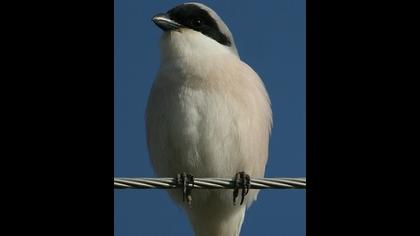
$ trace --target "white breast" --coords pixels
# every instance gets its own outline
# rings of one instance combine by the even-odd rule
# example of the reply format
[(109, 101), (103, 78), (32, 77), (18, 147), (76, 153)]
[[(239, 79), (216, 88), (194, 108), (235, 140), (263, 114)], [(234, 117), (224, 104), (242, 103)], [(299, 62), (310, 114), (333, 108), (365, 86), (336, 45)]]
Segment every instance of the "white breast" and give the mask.
[(227, 70), (226, 66), (227, 60), (226, 56), (221, 56), (211, 65), (212, 71), (206, 74), (201, 70), (181, 68), (176, 65), (167, 65), (162, 67), (150, 95), (147, 114), (148, 142), (153, 165), (160, 176), (173, 176), (177, 173), (185, 171), (191, 173), (197, 177), (232, 177), (237, 171), (247, 171), (258, 176), (263, 175), (268, 149), (268, 137), (271, 124), (271, 112), (267, 94), (258, 76), (245, 64), (235, 57), (234, 62)]

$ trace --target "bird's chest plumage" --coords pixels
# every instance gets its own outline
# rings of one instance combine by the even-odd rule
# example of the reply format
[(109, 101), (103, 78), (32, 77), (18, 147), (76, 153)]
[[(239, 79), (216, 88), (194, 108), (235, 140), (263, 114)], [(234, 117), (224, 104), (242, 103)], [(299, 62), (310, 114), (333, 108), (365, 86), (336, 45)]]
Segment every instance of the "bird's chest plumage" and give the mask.
[(162, 166), (162, 174), (170, 176), (180, 172), (189, 172), (196, 176), (209, 177), (231, 177), (237, 170), (240, 166), (242, 161), (240, 157), (241, 145), (238, 140), (237, 123), (238, 125), (239, 114), (235, 114), (234, 101), (230, 100), (225, 94), (213, 90), (209, 91), (198, 87), (190, 87), (183, 84), (174, 84), (169, 87), (165, 88), (166, 93), (162, 93), (161, 104), (157, 110), (155, 116), (159, 117), (151, 132), (157, 133), (161, 135), (153, 142), (159, 143), (163, 151), (157, 158), (161, 159), (157, 165)]
[[(258, 76), (238, 59), (227, 60), (225, 56), (212, 60), (211, 66), (201, 67), (210, 63), (199, 63), (195, 60), (184, 61), (168, 66), (162, 66), (150, 94), (146, 116), (149, 149), (151, 160), (157, 174), (161, 176), (173, 176), (181, 172), (188, 172), (197, 177), (231, 177), (239, 171), (246, 171), (258, 175), (263, 174), (268, 146), (267, 142), (271, 116), (265, 90), (261, 85)], [(234, 62), (227, 65), (226, 61)], [(256, 144), (259, 140), (261, 145)]]

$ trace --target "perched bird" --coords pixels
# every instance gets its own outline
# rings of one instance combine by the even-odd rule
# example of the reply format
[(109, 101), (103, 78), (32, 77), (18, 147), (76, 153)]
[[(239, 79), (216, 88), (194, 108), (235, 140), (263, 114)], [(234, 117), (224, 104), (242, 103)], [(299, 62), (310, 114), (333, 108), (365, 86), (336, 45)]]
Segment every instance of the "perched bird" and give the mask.
[[(247, 207), (257, 198), (258, 190), (249, 190), (249, 177), (257, 178), (263, 177), (268, 156), (269, 137), (272, 124), (272, 116), (269, 97), (261, 80), (254, 70), (240, 59), (231, 32), (215, 11), (200, 3), (186, 3), (177, 6), (165, 13), (154, 16), (151, 20), (164, 31), (160, 41), (161, 58), (160, 67), (149, 96), (146, 113), (146, 123), (148, 147), (153, 168), (159, 177), (176, 177), (184, 188), (182, 195), (178, 190), (169, 190), (171, 197), (185, 209), (196, 236), (228, 236), (239, 235)], [(209, 177), (232, 178), (237, 183), (232, 196), (232, 190), (201, 190), (190, 191), (195, 177)], [(242, 189), (240, 204), (235, 204), (239, 189)]]

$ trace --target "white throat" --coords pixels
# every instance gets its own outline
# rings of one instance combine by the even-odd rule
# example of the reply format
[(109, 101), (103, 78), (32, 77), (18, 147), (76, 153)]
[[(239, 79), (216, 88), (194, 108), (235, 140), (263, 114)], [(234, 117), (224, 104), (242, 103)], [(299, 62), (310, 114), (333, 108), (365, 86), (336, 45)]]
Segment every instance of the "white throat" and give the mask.
[(219, 43), (215, 40), (199, 32), (190, 29), (180, 28), (182, 29), (169, 31), (164, 33), (161, 39), (161, 61), (163, 62), (167, 60), (180, 60), (188, 58), (188, 60), (198, 60), (201, 58), (207, 58), (213, 55), (230, 54), (238, 55), (237, 54), (236, 50), (230, 47), (223, 45)]

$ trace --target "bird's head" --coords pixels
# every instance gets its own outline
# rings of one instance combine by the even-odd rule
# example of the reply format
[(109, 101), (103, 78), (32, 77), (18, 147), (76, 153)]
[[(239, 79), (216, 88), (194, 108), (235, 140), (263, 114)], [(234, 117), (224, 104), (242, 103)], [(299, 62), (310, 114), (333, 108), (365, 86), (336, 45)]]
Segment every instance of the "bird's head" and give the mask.
[(177, 57), (188, 56), (188, 57), (200, 55), (204, 56), (212, 54), (228, 53), (233, 54), (239, 57), (236, 48), (233, 37), (227, 26), (217, 14), (211, 8), (199, 3), (184, 3), (173, 8), (165, 13), (156, 14), (152, 19), (155, 24), (164, 31), (161, 43), (161, 49), (162, 57)]

